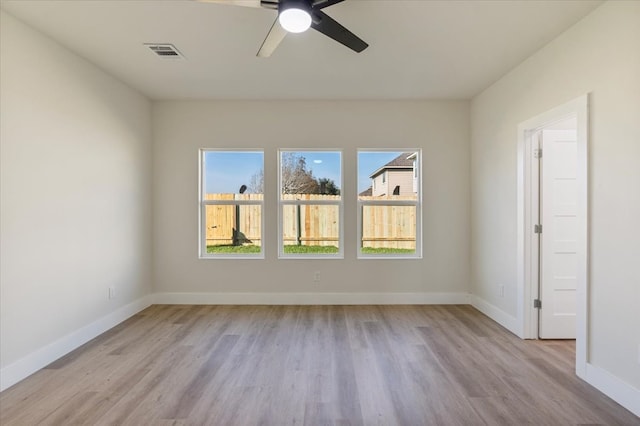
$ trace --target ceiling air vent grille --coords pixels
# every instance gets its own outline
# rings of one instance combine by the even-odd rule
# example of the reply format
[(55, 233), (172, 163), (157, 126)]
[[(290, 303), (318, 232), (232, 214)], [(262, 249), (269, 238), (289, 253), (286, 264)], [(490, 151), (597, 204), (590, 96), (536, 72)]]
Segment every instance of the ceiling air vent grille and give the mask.
[(168, 44), (146, 43), (145, 46), (147, 47), (157, 56), (164, 59), (178, 59), (182, 60), (184, 57), (177, 49), (174, 45)]

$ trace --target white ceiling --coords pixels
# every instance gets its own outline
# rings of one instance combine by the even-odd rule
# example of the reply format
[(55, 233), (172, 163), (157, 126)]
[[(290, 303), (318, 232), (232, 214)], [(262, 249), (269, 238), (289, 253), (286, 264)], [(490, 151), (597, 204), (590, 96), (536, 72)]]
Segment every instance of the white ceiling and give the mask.
[[(169, 1), (65, 0), (2, 0), (2, 9), (52, 38), (153, 99), (468, 99), (480, 92), (599, 5), (599, 0), (518, 1), (348, 0), (323, 10), (371, 45), (358, 55), (314, 30), (301, 34), (289, 34), (270, 58), (259, 58), (255, 55), (276, 16), (276, 11), (184, 0)], [(143, 43), (173, 43), (187, 59), (179, 61), (158, 58), (144, 47)]]

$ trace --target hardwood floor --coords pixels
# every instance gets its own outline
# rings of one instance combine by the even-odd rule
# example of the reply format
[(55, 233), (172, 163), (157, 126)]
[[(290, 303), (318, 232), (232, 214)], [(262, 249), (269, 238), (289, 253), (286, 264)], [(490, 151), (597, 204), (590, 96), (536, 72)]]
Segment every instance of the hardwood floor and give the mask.
[(147, 309), (0, 394), (0, 425), (279, 425), (570, 425), (575, 424), (640, 425), (640, 419), (574, 376), (575, 343), (568, 341), (521, 341), (470, 306), (190, 306), (156, 305)]

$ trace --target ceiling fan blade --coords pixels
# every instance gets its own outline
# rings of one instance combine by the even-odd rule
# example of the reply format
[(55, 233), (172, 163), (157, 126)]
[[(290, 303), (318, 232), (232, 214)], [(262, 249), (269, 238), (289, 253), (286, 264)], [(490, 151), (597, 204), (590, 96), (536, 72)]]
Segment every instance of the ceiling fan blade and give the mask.
[(269, 57), (275, 50), (284, 38), (288, 32), (280, 25), (278, 17), (276, 18), (270, 30), (262, 44), (257, 54), (258, 57)]
[(325, 8), (344, 1), (345, 0), (313, 0), (312, 4), (312, 8), (317, 10)]
[(312, 12), (312, 28), (322, 33), (349, 48), (359, 53), (368, 47), (368, 44), (323, 12), (315, 9)]
[(260, 0), (195, 0), (197, 1), (207, 3), (211, 3), (224, 4), (238, 6), (253, 7), (258, 8), (262, 7)]

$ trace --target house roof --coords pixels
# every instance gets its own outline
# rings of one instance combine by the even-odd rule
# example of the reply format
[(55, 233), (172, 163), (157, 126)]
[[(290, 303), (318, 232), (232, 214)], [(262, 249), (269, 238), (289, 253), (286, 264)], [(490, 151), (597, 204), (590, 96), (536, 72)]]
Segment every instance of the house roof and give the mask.
[(411, 170), (413, 167), (413, 160), (415, 156), (415, 152), (404, 152), (398, 156), (378, 169), (368, 177), (374, 178), (380, 174), (384, 171), (389, 169), (400, 170)]
[(373, 194), (373, 190), (372, 185), (365, 190), (359, 193), (359, 196), (372, 196)]

